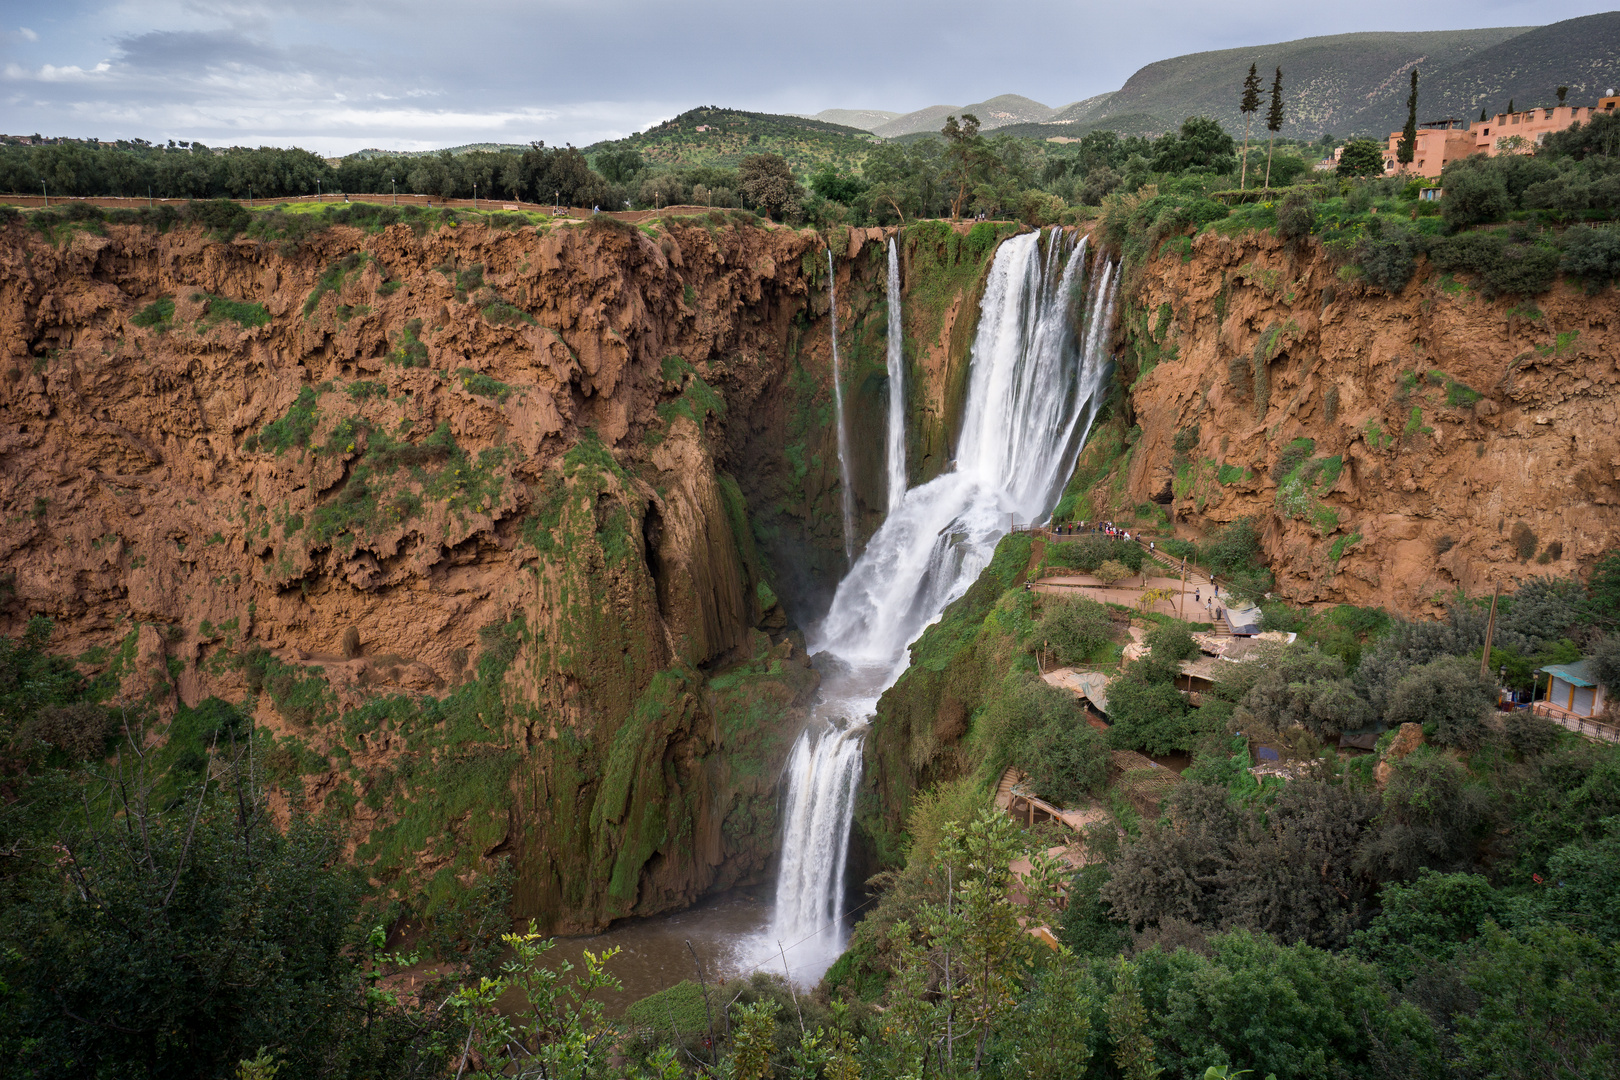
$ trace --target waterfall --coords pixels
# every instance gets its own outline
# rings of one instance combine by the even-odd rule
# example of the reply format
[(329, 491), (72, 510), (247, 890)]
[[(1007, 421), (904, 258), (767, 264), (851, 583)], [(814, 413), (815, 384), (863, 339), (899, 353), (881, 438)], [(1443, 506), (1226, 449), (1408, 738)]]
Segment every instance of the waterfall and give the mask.
[(888, 513), (893, 516), (903, 501), (907, 485), (905, 438), (905, 410), (903, 336), (898, 253), (895, 238), (891, 237), (888, 244), (887, 312), (887, 370), (889, 386), (889, 404), (887, 439)]
[(837, 329), (835, 269), (832, 251), (828, 248), (831, 342), (837, 452), (840, 472), (843, 537), (847, 564), (853, 563), (855, 534), (854, 513), (854, 492), (851, 474), (849, 443), (844, 407)]
[(1087, 273), (1087, 240), (1072, 246), (1069, 233), (1055, 229), (1011, 238), (1000, 245), (989, 273), (971, 354), (967, 398), (954, 469), (904, 493), (838, 587), (829, 612), (809, 634), (812, 653), (823, 653), (824, 683), (810, 724), (792, 750), (779, 882), (772, 934), (788, 946), (814, 937), (795, 954), (796, 978), (817, 978), (843, 948), (844, 871), (865, 733), (879, 697), (905, 670), (908, 647), (982, 572), (1013, 516), (1026, 523), (1044, 519), (1072, 471), (1108, 374), (1108, 329), (1118, 288), (1116, 268), (1099, 255)]

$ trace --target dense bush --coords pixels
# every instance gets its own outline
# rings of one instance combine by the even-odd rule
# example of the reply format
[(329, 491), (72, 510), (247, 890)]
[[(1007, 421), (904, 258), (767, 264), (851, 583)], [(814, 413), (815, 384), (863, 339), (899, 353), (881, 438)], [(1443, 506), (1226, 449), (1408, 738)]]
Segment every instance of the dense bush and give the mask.
[(1048, 544), (1046, 558), (1049, 565), (1074, 568), (1087, 572), (1094, 571), (1106, 561), (1118, 562), (1133, 574), (1141, 572), (1145, 556), (1141, 546), (1133, 542), (1096, 533), (1085, 533), (1074, 539), (1056, 539)]
[(1564, 246), (1560, 269), (1565, 273), (1583, 280), (1589, 291), (1597, 291), (1620, 277), (1620, 228), (1611, 227), (1572, 228), (1563, 236)]
[(1106, 608), (1097, 602), (1081, 597), (1048, 596), (1043, 598), (1044, 611), (1037, 628), (1037, 635), (1040, 642), (1054, 650), (1064, 664), (1086, 663), (1117, 636), (1117, 632)]
[(1429, 247), (1430, 258), (1439, 270), (1474, 274), (1482, 293), (1487, 296), (1506, 295), (1533, 295), (1548, 290), (1556, 280), (1560, 259), (1557, 249), (1526, 238), (1515, 239), (1496, 231), (1474, 231), (1432, 241)]
[(1456, 227), (1495, 221), (1504, 216), (1512, 206), (1501, 169), (1486, 163), (1495, 159), (1469, 157), (1449, 164), (1444, 171), (1443, 180), (1446, 195), (1442, 201), (1442, 215), (1447, 224)]
[(1422, 252), (1421, 238), (1412, 230), (1401, 224), (1381, 224), (1381, 228), (1369, 229), (1354, 251), (1355, 260), (1362, 269), (1367, 281), (1387, 293), (1395, 295), (1403, 289), (1415, 273), (1417, 256)]
[(1277, 210), (1277, 225), (1279, 235), (1287, 239), (1295, 239), (1309, 235), (1315, 226), (1316, 218), (1315, 200), (1307, 193), (1295, 191), (1285, 196)]
[(1469, 749), (1478, 745), (1486, 733), (1484, 718), (1494, 701), (1494, 686), (1490, 680), (1481, 676), (1477, 665), (1469, 659), (1447, 657), (1413, 668), (1401, 678), (1390, 696), (1384, 719), (1391, 727), (1408, 722), (1422, 725), (1435, 743), (1442, 746)]

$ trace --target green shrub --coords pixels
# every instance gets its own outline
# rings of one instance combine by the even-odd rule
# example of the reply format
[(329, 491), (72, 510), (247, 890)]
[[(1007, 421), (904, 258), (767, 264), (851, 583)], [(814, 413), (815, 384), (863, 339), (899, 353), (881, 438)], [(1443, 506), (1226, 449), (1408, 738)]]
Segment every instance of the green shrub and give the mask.
[(277, 455), (292, 447), (306, 448), (318, 422), (317, 393), (313, 387), (302, 387), (295, 401), (284, 416), (265, 425), (254, 441), (257, 448)]
[(1443, 184), (1446, 193), (1442, 203), (1442, 216), (1447, 224), (1455, 228), (1500, 220), (1511, 208), (1510, 197), (1502, 173), (1490, 163), (1494, 160), (1481, 156), (1447, 164), (1443, 172)]
[(1391, 224), (1366, 234), (1355, 248), (1355, 259), (1369, 283), (1391, 295), (1400, 293), (1410, 281), (1415, 271), (1417, 257), (1421, 250), (1420, 237), (1405, 225)]
[(1115, 629), (1107, 609), (1101, 604), (1088, 599), (1048, 596), (1044, 598), (1044, 611), (1036, 631), (1042, 642), (1054, 650), (1064, 664), (1076, 664), (1090, 661), (1115, 638)]
[(1313, 454), (1315, 446), (1314, 440), (1307, 438), (1298, 438), (1293, 440), (1282, 452), (1270, 471), (1271, 478), (1276, 482), (1281, 482)]
[(174, 300), (168, 297), (160, 297), (137, 312), (130, 320), (133, 325), (161, 333), (171, 328), (174, 309)]
[(428, 348), (419, 338), (423, 323), (419, 317), (408, 321), (401, 330), (393, 349), (388, 356), (389, 361), (406, 368), (428, 367)]
[(1309, 235), (1315, 227), (1316, 219), (1315, 202), (1308, 192), (1291, 191), (1283, 200), (1277, 211), (1278, 234), (1286, 239), (1294, 239)]
[(1510, 541), (1520, 561), (1527, 561), (1534, 556), (1538, 547), (1538, 539), (1529, 525), (1521, 520), (1515, 523), (1510, 532)]
[(1564, 249), (1560, 267), (1564, 273), (1580, 278), (1584, 281), (1589, 292), (1594, 292), (1620, 277), (1620, 228), (1611, 226), (1600, 228), (1571, 228), (1564, 235)]
[(1069, 699), (1066, 710), (1054, 700), (1047, 722), (1029, 736), (1022, 757), (1036, 791), (1049, 800), (1061, 806), (1070, 807), (1078, 805), (1084, 798), (1101, 792), (1107, 780), (1109, 757), (1103, 736), (1089, 724), (1072, 697), (1064, 691), (1056, 691)]
[(192, 296), (191, 300), (205, 302), (206, 306), (199, 322), (210, 325), (225, 320), (234, 321), (246, 329), (269, 324), (270, 318), (266, 305), (256, 302), (231, 300), (208, 293), (199, 293)]
[(1489, 298), (1499, 295), (1534, 295), (1548, 290), (1556, 279), (1560, 256), (1555, 249), (1527, 240), (1513, 240), (1499, 231), (1475, 231), (1433, 241), (1429, 247), (1430, 260), (1442, 271), (1471, 273), (1482, 294)]

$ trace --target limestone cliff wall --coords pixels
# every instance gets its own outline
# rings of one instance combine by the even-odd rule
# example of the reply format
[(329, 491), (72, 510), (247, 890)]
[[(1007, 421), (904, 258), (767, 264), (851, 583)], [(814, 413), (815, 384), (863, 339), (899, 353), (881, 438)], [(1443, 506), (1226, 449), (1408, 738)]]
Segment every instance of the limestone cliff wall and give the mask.
[[(1258, 522), (1280, 593), (1296, 602), (1373, 604), (1410, 615), (1438, 612), (1438, 600), (1460, 588), (1473, 595), (1540, 573), (1572, 574), (1620, 540), (1620, 371), (1620, 299), (1612, 289), (1590, 297), (1571, 280), (1538, 297), (1485, 299), (1466, 276), (1442, 276), (1423, 263), (1414, 281), (1397, 297), (1363, 286), (1313, 243), (1295, 246), (1266, 233), (1231, 237), (1205, 232), (1187, 257), (1172, 253), (1149, 264), (1124, 318), (1123, 374), (1134, 440), (1121, 464), (1123, 487), (1094, 493), (1097, 508), (1161, 502), (1188, 536), (1247, 514)], [(1311, 439), (1304, 470), (1276, 467), (1289, 445)]]
[[(123, 699), (150, 707), (154, 745), (165, 742), (168, 720), (211, 696), (250, 703), (281, 812), (328, 812), (349, 823), (353, 856), (401, 899), (439, 905), (507, 853), (518, 867), (517, 912), (564, 931), (671, 908), (766, 872), (777, 835), (775, 779), (817, 684), (789, 616), (812, 613), (842, 568), (830, 386), (826, 237), (712, 216), (644, 226), (328, 228), (298, 242), (220, 241), (201, 232), (102, 225), (46, 236), (13, 222), (0, 239), (0, 547), (6, 586), (0, 633), (42, 614), (56, 621), (54, 644)], [(856, 429), (863, 536), (883, 506), (881, 447), (884, 233), (858, 230), (831, 236)], [(951, 308), (926, 341), (910, 341), (918, 401), (943, 401), (962, 303), (936, 287), (918, 309)], [(908, 245), (959, 269), (957, 292), (983, 278), (984, 251), (960, 260), (951, 230)]]

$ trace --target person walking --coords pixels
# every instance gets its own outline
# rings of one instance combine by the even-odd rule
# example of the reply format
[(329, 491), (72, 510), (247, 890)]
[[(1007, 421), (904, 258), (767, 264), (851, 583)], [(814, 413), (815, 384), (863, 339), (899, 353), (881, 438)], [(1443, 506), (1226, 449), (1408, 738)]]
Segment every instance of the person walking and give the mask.
[(1201, 587), (1195, 587), (1195, 604), (1202, 604), (1201, 591)]

